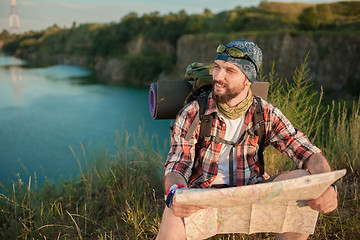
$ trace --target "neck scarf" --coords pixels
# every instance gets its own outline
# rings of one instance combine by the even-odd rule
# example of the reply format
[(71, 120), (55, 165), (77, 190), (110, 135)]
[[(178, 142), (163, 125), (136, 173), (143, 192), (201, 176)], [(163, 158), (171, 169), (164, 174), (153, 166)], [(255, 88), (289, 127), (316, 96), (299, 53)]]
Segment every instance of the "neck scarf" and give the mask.
[(234, 107), (231, 107), (229, 106), (225, 103), (221, 103), (217, 104), (217, 106), (221, 113), (227, 118), (231, 120), (237, 119), (243, 116), (247, 111), (251, 105), (253, 101), (253, 96), (251, 90), (249, 90), (249, 91), (246, 98), (244, 100)]

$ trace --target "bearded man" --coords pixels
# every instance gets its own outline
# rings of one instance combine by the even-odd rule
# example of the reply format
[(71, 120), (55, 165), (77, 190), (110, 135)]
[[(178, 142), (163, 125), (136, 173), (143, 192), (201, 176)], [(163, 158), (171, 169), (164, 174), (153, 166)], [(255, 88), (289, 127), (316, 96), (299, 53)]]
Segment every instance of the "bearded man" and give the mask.
[[(219, 188), (248, 185), (299, 177), (305, 175), (322, 173), (331, 171), (330, 165), (321, 153), (320, 149), (310, 142), (302, 132), (294, 127), (278, 108), (260, 98), (253, 96), (250, 87), (255, 80), (262, 63), (262, 50), (254, 43), (247, 40), (235, 40), (226, 45), (222, 44), (218, 46), (213, 71), (213, 87), (212, 92), (209, 96), (205, 114), (211, 114), (215, 116), (212, 123), (211, 135), (219, 137), (225, 141), (215, 142), (210, 140), (195, 154), (195, 146), (198, 140), (200, 125), (196, 128), (190, 140), (184, 139), (199, 110), (199, 103), (195, 100), (184, 107), (176, 119), (171, 137), (171, 147), (165, 163), (165, 179), (164, 183), (167, 194), (165, 208), (157, 239), (164, 240), (186, 239), (184, 218), (205, 207), (179, 204), (173, 196), (177, 188)], [(257, 136), (249, 134), (244, 135), (245, 131), (251, 126), (255, 108), (257, 104), (261, 104), (264, 113), (265, 135), (265, 147), (271, 145), (294, 161), (298, 169), (271, 178), (260, 170), (258, 153), (259, 147)], [(308, 201), (309, 206), (313, 209), (323, 213), (332, 212), (337, 206), (337, 193), (334, 187), (330, 186), (321, 196), (316, 199)], [(276, 239), (307, 239), (309, 235), (297, 233), (276, 234)], [(226, 142), (236, 142), (242, 139), (234, 150), (232, 145), (226, 144)]]

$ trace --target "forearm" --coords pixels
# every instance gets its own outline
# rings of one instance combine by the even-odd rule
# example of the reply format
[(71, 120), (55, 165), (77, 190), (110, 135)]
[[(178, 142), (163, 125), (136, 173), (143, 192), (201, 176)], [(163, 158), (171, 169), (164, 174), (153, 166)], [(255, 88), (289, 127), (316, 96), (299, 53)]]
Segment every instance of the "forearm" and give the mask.
[(184, 177), (180, 174), (176, 172), (170, 172), (165, 176), (164, 185), (165, 191), (171, 186), (174, 184), (182, 184), (187, 186), (187, 183)]
[[(308, 200), (308, 203), (311, 208), (318, 211), (322, 213), (327, 213), (332, 211), (336, 208), (338, 204), (337, 197), (337, 193), (334, 187), (330, 186), (317, 198), (312, 200)], [(321, 153), (316, 153), (311, 156), (306, 164), (305, 164), (310, 174), (317, 174), (321, 173), (330, 172), (331, 168), (328, 162), (325, 158)]]
[(310, 174), (317, 174), (321, 173), (330, 172), (331, 170), (331, 168), (326, 158), (320, 153), (316, 153), (314, 154), (313, 154), (305, 164), (305, 165), (308, 170)]

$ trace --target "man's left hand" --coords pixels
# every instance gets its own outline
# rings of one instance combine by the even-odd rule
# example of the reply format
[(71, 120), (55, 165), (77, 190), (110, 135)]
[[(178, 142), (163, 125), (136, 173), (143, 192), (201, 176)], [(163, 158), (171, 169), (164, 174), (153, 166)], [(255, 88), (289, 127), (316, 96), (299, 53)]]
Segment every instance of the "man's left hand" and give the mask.
[(312, 200), (308, 200), (308, 205), (313, 209), (320, 212), (321, 213), (327, 213), (331, 212), (337, 208), (338, 202), (337, 197), (337, 193), (334, 187), (332, 186), (326, 189), (326, 190), (322, 195), (317, 198)]

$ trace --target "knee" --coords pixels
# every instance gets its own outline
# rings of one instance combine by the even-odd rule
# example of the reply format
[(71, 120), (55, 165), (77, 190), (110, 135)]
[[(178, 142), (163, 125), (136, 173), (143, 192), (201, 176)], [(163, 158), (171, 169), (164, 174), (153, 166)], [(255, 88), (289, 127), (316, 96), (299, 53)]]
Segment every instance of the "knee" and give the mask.
[(158, 234), (156, 238), (156, 240), (164, 240), (168, 239), (177, 240), (185, 240), (186, 238), (186, 232), (184, 223), (184, 219), (175, 216), (169, 208), (165, 207), (165, 208), (160, 226)]

